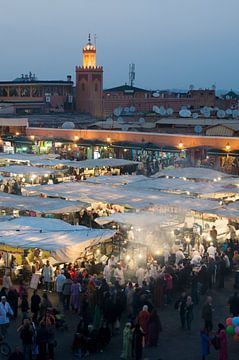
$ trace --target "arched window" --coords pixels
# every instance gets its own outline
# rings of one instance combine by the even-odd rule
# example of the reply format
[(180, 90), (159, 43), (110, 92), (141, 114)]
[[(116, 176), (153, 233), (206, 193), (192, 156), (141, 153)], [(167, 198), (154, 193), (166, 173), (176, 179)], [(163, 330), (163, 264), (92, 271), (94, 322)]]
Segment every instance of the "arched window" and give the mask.
[(95, 92), (98, 92), (98, 85), (99, 84), (95, 83)]
[(82, 91), (85, 91), (85, 84), (83, 82), (81, 86)]

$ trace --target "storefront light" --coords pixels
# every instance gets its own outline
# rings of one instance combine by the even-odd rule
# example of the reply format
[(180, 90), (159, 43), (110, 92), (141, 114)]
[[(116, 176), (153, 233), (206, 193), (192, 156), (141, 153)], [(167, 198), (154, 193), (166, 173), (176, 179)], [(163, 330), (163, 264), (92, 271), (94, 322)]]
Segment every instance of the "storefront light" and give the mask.
[(130, 255), (126, 255), (126, 260), (130, 260)]
[(181, 140), (178, 145), (178, 148), (182, 150), (183, 150), (184, 146), (184, 145)]
[(106, 140), (108, 144), (109, 143), (111, 142), (111, 138), (108, 136)]
[(35, 136), (33, 135), (31, 135), (30, 138), (31, 140), (35, 140)]
[(227, 143), (225, 148), (228, 153), (231, 149), (231, 147), (229, 143)]
[(18, 132), (16, 132), (15, 135), (18, 136), (21, 134)]
[(74, 136), (74, 140), (77, 141), (79, 140), (79, 136)]

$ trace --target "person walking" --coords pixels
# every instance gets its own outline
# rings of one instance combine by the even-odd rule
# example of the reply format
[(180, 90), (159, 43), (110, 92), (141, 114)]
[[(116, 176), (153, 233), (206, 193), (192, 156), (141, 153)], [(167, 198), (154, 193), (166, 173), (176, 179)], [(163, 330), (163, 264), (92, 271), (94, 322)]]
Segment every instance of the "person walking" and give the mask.
[(44, 264), (42, 272), (44, 287), (46, 288), (43, 290), (48, 291), (52, 290), (51, 289), (51, 285), (53, 278), (53, 269), (51, 265), (50, 264), (49, 260), (47, 260), (45, 266)]
[(232, 314), (233, 317), (235, 317), (239, 315), (239, 297), (237, 292), (234, 292), (234, 295), (230, 297), (228, 301), (230, 314)]
[(70, 306), (71, 288), (72, 283), (73, 283), (71, 279), (69, 274), (67, 274), (66, 279), (63, 284), (62, 287), (63, 304), (64, 310), (69, 310)]
[(27, 294), (23, 295), (23, 296), (21, 304), (22, 320), (27, 319), (29, 316), (29, 305), (28, 301)]
[(185, 329), (186, 319), (186, 305), (187, 297), (186, 292), (182, 292), (180, 299), (176, 302), (175, 307), (179, 312), (180, 317), (181, 327), (183, 329)]
[(58, 297), (58, 306), (62, 306), (63, 302), (62, 288), (64, 283), (66, 279), (66, 276), (64, 274), (64, 270), (61, 270), (60, 274), (57, 275), (55, 282), (55, 289), (57, 293)]
[(37, 331), (36, 342), (38, 346), (39, 353), (38, 358), (38, 360), (46, 360), (46, 353), (47, 347), (48, 335), (46, 327), (45, 321), (41, 321), (40, 324), (40, 326)]
[(143, 331), (145, 340), (145, 343), (147, 346), (148, 342), (149, 324), (149, 322), (150, 314), (148, 310), (148, 306), (146, 305), (144, 305), (142, 309), (139, 313), (136, 320), (139, 324)]
[(212, 316), (213, 312), (212, 303), (212, 297), (208, 295), (207, 300), (203, 307), (202, 312), (202, 319), (204, 320), (205, 324), (204, 326), (207, 331), (210, 332), (212, 331), (213, 327), (213, 321)]
[(133, 334), (131, 328), (131, 324), (129, 321), (128, 324), (127, 322), (123, 331), (123, 349), (121, 357), (121, 359), (127, 360), (131, 360), (132, 358), (132, 348)]
[(143, 349), (143, 341), (144, 333), (141, 328), (139, 324), (136, 324), (133, 333), (133, 353), (135, 357), (135, 360), (140, 360), (142, 359)]
[(13, 311), (7, 301), (5, 296), (3, 296), (1, 297), (0, 308), (0, 328), (2, 337), (5, 338), (7, 334), (7, 330), (9, 326), (10, 321), (10, 317), (14, 315)]
[(201, 342), (202, 359), (202, 360), (206, 360), (206, 358), (210, 353), (210, 342), (209, 335), (207, 329), (203, 329), (200, 334)]
[(71, 285), (71, 301), (72, 311), (73, 309), (76, 313), (79, 312), (80, 308), (80, 302), (81, 288), (81, 284), (76, 281), (78, 280), (75, 280)]
[(31, 360), (32, 358), (32, 353), (33, 335), (34, 335), (33, 330), (30, 323), (29, 319), (25, 319), (23, 320), (23, 324), (18, 330), (19, 334), (20, 332), (20, 337), (22, 341), (22, 346), (23, 350), (24, 360)]
[(149, 320), (149, 327), (148, 342), (148, 346), (156, 347), (158, 343), (159, 332), (162, 331), (162, 328), (159, 316), (156, 309), (153, 309), (150, 315)]
[(18, 314), (18, 301), (19, 295), (17, 291), (14, 287), (11, 287), (8, 292), (7, 296), (8, 300), (8, 302), (13, 311), (14, 315), (15, 320), (16, 319)]
[(187, 329), (190, 330), (191, 330), (191, 325), (193, 318), (193, 304), (191, 296), (189, 296), (187, 297), (186, 306), (186, 319)]
[(225, 327), (223, 324), (219, 323), (218, 326), (218, 335), (220, 342), (220, 346), (218, 355), (218, 360), (228, 360), (228, 347), (226, 331)]
[(37, 323), (39, 311), (40, 309), (41, 299), (39, 295), (37, 294), (37, 290), (34, 290), (31, 299), (31, 311), (33, 315), (33, 317), (32, 319), (34, 323)]

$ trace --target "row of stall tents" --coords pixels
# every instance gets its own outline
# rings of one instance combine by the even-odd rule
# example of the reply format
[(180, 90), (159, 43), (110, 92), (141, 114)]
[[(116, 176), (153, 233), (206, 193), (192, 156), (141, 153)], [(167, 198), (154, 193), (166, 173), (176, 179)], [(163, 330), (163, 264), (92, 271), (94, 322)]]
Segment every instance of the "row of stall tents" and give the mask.
[(1, 246), (8, 246), (8, 252), (14, 254), (14, 252), (19, 252), (19, 249), (40, 249), (43, 251), (48, 252), (53, 259), (57, 262), (73, 262), (79, 258), (84, 256), (86, 249), (93, 246), (113, 238), (115, 234), (115, 230), (103, 229), (93, 229), (82, 226), (77, 226), (71, 225), (63, 221), (55, 219), (21, 217), (19, 218), (6, 218), (6, 221), (1, 221), (0, 240)]

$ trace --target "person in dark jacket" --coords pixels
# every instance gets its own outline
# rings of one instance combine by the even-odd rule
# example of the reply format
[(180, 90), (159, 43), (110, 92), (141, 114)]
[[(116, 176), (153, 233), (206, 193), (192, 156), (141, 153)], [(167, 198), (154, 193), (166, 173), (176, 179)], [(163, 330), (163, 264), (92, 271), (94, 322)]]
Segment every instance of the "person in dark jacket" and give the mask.
[(159, 332), (162, 331), (161, 323), (156, 309), (153, 309), (150, 315), (149, 320), (149, 326), (148, 345), (151, 346), (157, 346), (158, 342), (158, 340)]
[(100, 328), (98, 334), (98, 338), (99, 348), (100, 352), (103, 352), (109, 343), (111, 338), (111, 333), (109, 328), (106, 322), (104, 322)]
[(140, 360), (142, 359), (143, 347), (143, 341), (144, 333), (139, 324), (136, 324), (133, 333), (133, 352), (135, 356), (135, 360)]
[(69, 310), (70, 308), (70, 304), (71, 290), (71, 286), (73, 282), (72, 281), (69, 274), (67, 272), (66, 277), (66, 279), (63, 284), (62, 289), (63, 304), (64, 310)]
[(33, 322), (36, 323), (37, 323), (39, 311), (40, 309), (41, 298), (40, 297), (37, 293), (37, 290), (34, 290), (33, 294), (31, 298), (31, 311), (33, 315)]
[(186, 321), (186, 306), (187, 296), (186, 292), (182, 292), (180, 299), (177, 302), (176, 308), (177, 308), (179, 312), (181, 325), (182, 329), (186, 328), (185, 327)]
[(16, 319), (18, 314), (18, 301), (19, 295), (17, 291), (14, 287), (10, 287), (9, 291), (8, 292), (8, 299), (9, 305), (10, 305), (12, 309), (14, 314), (14, 318)]
[(239, 315), (239, 297), (237, 292), (235, 292), (234, 295), (229, 298), (228, 302), (230, 310), (230, 315), (231, 313), (233, 317), (235, 317)]
[(48, 335), (45, 322), (41, 320), (39, 329), (37, 331), (37, 335), (36, 340), (38, 347), (39, 352), (38, 359), (39, 360), (46, 360), (46, 352), (48, 337)]
[(27, 294), (24, 294), (22, 299), (21, 306), (22, 316), (22, 320), (27, 319), (29, 314), (29, 305), (28, 301)]
[(22, 325), (19, 330), (20, 334), (20, 337), (22, 341), (23, 350), (24, 360), (31, 360), (32, 358), (32, 353), (33, 335), (33, 330), (31, 326), (30, 322), (27, 318), (23, 321), (23, 325)]
[(202, 318), (204, 319), (205, 325), (205, 329), (209, 332), (211, 332), (213, 328), (213, 324), (212, 315), (213, 311), (212, 304), (212, 297), (208, 296), (205, 305), (203, 306), (202, 313)]

